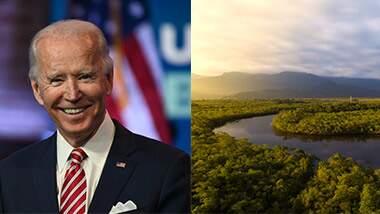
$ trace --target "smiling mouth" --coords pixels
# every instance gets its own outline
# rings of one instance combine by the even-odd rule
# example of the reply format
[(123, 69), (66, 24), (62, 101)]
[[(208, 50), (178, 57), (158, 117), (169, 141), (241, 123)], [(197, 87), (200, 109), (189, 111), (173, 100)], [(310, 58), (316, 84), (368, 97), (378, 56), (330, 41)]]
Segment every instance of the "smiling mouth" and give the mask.
[(60, 110), (66, 114), (73, 115), (79, 114), (81, 113), (89, 107), (87, 106), (88, 107), (74, 108), (60, 108)]

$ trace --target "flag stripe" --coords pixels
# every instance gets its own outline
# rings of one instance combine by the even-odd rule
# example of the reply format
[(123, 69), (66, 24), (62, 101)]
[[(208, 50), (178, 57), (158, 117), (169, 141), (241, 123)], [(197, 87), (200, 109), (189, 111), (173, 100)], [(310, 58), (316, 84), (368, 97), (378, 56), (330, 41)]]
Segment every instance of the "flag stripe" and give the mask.
[(154, 36), (153, 30), (151, 26), (148, 22), (145, 22), (136, 27), (135, 32), (136, 37), (138, 40), (142, 48), (141, 48), (144, 55), (149, 66), (150, 66), (152, 75), (154, 78), (157, 88), (158, 91), (161, 96), (161, 98), (163, 98), (163, 94), (164, 72), (160, 63), (158, 54), (159, 52), (155, 44), (153, 34)]
[(142, 52), (141, 47), (139, 43), (136, 38), (132, 35), (127, 37), (123, 44), (123, 49), (125, 53), (128, 60), (130, 66), (143, 93), (153, 118), (153, 121), (157, 130), (162, 141), (166, 143), (170, 143), (170, 136), (167, 122), (164, 113), (163, 104), (160, 96), (157, 89), (156, 84), (152, 76), (151, 71)]
[[(132, 131), (154, 139), (161, 140), (158, 131), (155, 127), (152, 116), (150, 112), (149, 107), (139, 86), (135, 76), (132, 71), (129, 64), (127, 59), (124, 54), (122, 63), (123, 75), (125, 75), (125, 79), (127, 87), (128, 95), (128, 103), (127, 107), (123, 109), (122, 115), (125, 122), (126, 127)], [(137, 122), (127, 122), (129, 121), (139, 121)]]
[(120, 122), (124, 121), (123, 120), (121, 114), (121, 112), (118, 106), (116, 101), (118, 98), (114, 96), (114, 94), (111, 95), (113, 96), (107, 96), (106, 99), (106, 107), (111, 117), (112, 118), (118, 120)]

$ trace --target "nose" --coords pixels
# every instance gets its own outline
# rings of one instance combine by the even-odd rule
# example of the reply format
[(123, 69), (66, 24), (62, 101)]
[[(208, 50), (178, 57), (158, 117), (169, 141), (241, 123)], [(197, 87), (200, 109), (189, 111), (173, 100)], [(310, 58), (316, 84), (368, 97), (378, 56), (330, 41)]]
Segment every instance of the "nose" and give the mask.
[(69, 79), (66, 81), (64, 97), (66, 100), (74, 103), (80, 100), (82, 95), (81, 91), (80, 91), (78, 83), (77, 84), (76, 80)]

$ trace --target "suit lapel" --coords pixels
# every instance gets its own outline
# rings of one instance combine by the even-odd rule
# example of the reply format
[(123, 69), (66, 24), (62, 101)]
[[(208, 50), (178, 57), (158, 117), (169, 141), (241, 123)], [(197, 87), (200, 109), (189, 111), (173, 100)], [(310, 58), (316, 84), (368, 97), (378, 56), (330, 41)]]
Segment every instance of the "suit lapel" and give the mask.
[(33, 173), (35, 188), (36, 197), (38, 197), (42, 208), (43, 206), (43, 212), (54, 212), (54, 213), (58, 212), (57, 190), (56, 181), (56, 133), (50, 137), (45, 141), (40, 143), (46, 144), (45, 151), (43, 151), (39, 159), (35, 159), (35, 164), (36, 168), (31, 172)]
[(131, 134), (115, 121), (114, 120), (115, 128), (115, 136), (109, 153), (98, 184), (96, 189), (91, 203), (89, 209), (89, 213), (102, 213), (109, 212), (117, 199), (119, 195), (133, 173), (136, 165), (132, 160), (128, 159), (128, 155), (135, 151), (136, 147), (135, 143), (133, 142)]

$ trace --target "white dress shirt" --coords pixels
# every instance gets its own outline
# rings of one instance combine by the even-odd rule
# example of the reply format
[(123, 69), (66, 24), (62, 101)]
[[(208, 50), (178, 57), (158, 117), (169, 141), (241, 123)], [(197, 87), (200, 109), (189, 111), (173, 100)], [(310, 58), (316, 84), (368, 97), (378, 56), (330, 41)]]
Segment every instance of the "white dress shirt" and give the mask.
[[(110, 116), (106, 112), (105, 118), (95, 134), (86, 144), (81, 147), (88, 157), (82, 161), (81, 165), (85, 172), (87, 186), (86, 209), (86, 214), (92, 199), (98, 183), (109, 152), (111, 147), (115, 132), (115, 127)], [(66, 141), (59, 131), (57, 131), (57, 161), (56, 174), (57, 178), (58, 200), (58, 204), (60, 207), (60, 197), (62, 185), (64, 181), (64, 178), (66, 171), (69, 167), (69, 158), (70, 154), (74, 148)]]

